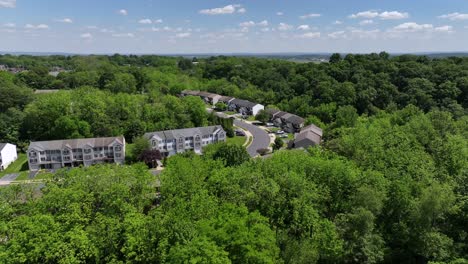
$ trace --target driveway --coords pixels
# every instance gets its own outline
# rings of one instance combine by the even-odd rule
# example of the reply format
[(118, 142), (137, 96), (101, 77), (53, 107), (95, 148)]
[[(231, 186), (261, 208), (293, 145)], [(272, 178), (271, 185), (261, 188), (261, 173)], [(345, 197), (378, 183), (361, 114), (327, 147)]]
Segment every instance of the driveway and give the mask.
[(8, 174), (1, 178), (0, 181), (0, 186), (3, 186), (8, 185), (13, 181), (19, 176), (19, 173), (14, 173), (12, 174)]
[(254, 157), (258, 155), (257, 149), (264, 149), (269, 147), (270, 145), (270, 136), (265, 131), (258, 127), (240, 120), (235, 119), (234, 121), (234, 125), (242, 128), (249, 131), (253, 136), (253, 140), (251, 144), (247, 149), (247, 150), (251, 157)]

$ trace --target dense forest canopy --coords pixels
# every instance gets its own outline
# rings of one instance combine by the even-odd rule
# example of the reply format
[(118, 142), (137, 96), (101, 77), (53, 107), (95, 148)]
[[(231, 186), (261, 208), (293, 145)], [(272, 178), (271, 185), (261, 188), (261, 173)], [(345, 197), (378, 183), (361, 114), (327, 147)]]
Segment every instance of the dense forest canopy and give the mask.
[[(28, 69), (18, 74), (0, 72), (0, 141), (16, 142), (22, 148), (31, 140), (123, 135), (130, 141), (148, 131), (206, 125), (216, 121), (206, 114), (204, 102), (196, 98), (176, 96), (184, 89), (203, 90), (250, 100), (296, 114), (325, 129), (324, 141), (321, 147), (304, 150), (281, 150), (266, 159), (247, 159), (243, 148), (227, 145), (209, 145), (201, 157), (189, 153), (169, 158), (158, 182), (142, 163), (126, 166), (98, 166), (58, 172), (40, 191), (35, 185), (16, 185), (0, 189), (0, 262), (9, 263), (468, 263), (468, 187), (468, 58), (431, 58), (409, 55), (392, 57), (383, 52), (379, 54), (332, 56), (329, 63), (299, 63), (254, 58), (218, 57), (197, 60), (152, 56), (78, 56), (64, 57), (0, 56), (0, 64)], [(40, 89), (61, 89), (58, 93), (33, 94)], [(54, 77), (48, 72), (56, 66), (65, 70)]]

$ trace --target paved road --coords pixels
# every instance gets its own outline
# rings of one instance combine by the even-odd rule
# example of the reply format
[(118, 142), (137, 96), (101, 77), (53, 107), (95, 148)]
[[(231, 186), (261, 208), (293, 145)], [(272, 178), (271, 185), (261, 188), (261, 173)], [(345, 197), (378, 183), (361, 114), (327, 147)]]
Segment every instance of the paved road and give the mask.
[(247, 149), (248, 153), (253, 157), (257, 156), (258, 154), (257, 150), (260, 149), (268, 148), (270, 144), (270, 137), (265, 131), (258, 127), (242, 121), (238, 119), (234, 120), (234, 125), (240, 127), (249, 131), (253, 136), (253, 140), (251, 144)]
[(0, 181), (0, 186), (7, 185), (8, 185), (13, 181), (19, 176), (19, 173), (16, 173), (12, 174), (8, 174), (1, 178)]

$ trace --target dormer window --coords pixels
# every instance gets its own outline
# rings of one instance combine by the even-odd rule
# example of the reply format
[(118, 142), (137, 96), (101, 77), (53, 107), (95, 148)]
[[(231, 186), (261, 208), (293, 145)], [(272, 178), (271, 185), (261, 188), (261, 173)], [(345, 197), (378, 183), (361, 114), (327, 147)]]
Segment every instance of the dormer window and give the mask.
[(65, 149), (67, 150), (63, 150), (63, 155), (69, 155), (70, 151), (69, 153), (69, 150)]
[(115, 151), (119, 151), (118, 152), (122, 150), (122, 147), (120, 145), (116, 145), (118, 146), (115, 146)]
[(224, 133), (222, 131), (219, 135), (220, 138), (224, 138)]
[(31, 151), (29, 154), (30, 157), (36, 157), (37, 154), (35, 153), (37, 152)]
[(195, 139), (196, 141), (200, 141), (201, 139), (199, 135), (197, 135)]
[(180, 137), (182, 138), (179, 138), (179, 143), (183, 143), (184, 142), (184, 138)]

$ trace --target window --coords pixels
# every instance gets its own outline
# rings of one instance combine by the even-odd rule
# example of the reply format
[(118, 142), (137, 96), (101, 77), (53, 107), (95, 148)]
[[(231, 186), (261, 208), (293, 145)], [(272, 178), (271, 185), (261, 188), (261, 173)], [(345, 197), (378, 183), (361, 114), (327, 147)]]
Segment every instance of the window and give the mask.
[(183, 143), (184, 141), (185, 140), (181, 137), (180, 139), (179, 137), (179, 143)]
[(85, 148), (84, 153), (87, 154), (91, 153), (91, 149), (86, 149)]
[(118, 152), (115, 156), (115, 157), (120, 158), (121, 156), (120, 152), (119, 154)]
[(121, 151), (122, 149), (123, 148), (119, 145), (115, 147), (115, 151)]
[(152, 144), (153, 147), (156, 146), (156, 141), (154, 140), (153, 139)]
[(64, 150), (63, 153), (63, 155), (68, 155), (69, 154), (69, 150)]
[(200, 136), (197, 135), (195, 139), (196, 141), (200, 141), (200, 139), (201, 141)]
[(32, 157), (36, 157), (36, 152), (30, 152), (29, 156)]
[(87, 160), (93, 159), (92, 158), (92, 156), (90, 155), (86, 155), (83, 157)]
[(30, 159), (30, 163), (37, 163), (37, 159)]
[(46, 159), (47, 158), (43, 157), (41, 159), (42, 162), (46, 161)]

